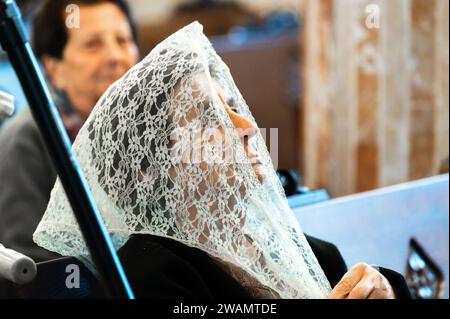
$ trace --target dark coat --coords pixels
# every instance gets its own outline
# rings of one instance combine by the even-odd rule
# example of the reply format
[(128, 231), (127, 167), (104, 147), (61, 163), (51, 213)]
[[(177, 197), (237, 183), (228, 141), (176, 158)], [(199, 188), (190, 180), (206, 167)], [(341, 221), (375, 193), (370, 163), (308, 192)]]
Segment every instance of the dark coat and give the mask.
[(55, 258), (59, 256), (40, 247), (32, 241), (32, 235), (43, 216), (47, 206), (51, 192), (57, 177), (56, 171), (39, 130), (33, 119), (30, 109), (26, 108), (16, 116), (1, 129), (0, 136), (0, 242), (6, 247), (22, 253), (39, 262)]
[[(133, 235), (118, 253), (133, 290), (137, 298), (155, 298), (159, 299), (174, 298), (251, 298), (248, 292), (233, 278), (220, 267), (204, 252), (198, 249), (189, 247), (174, 240), (150, 235)], [(337, 248), (332, 244), (312, 237), (305, 236), (333, 288), (347, 271), (347, 267)], [(393, 287), (398, 298), (410, 298), (409, 290), (402, 275), (390, 270), (380, 268), (380, 272), (387, 278)]]

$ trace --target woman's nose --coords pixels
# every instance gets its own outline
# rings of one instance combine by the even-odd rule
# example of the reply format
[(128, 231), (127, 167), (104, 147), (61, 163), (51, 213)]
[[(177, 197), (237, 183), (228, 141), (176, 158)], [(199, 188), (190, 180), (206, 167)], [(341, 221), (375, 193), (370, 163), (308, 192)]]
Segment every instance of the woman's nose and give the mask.
[(232, 120), (235, 127), (238, 131), (239, 138), (240, 137), (245, 137), (249, 139), (256, 135), (258, 131), (258, 129), (254, 123), (248, 119), (243, 116), (239, 114), (234, 113), (232, 117)]
[(120, 45), (120, 44), (113, 40), (110, 40), (108, 44), (105, 51), (107, 59), (110, 63), (115, 63), (119, 62), (124, 58), (125, 54), (123, 49)]

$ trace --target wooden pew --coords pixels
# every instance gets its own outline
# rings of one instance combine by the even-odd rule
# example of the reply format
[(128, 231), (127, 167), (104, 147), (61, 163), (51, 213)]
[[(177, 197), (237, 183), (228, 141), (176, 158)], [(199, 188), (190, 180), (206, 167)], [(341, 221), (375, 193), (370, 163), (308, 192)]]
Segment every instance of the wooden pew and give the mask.
[(445, 279), (444, 299), (449, 297), (449, 175), (445, 174), (416, 181), (335, 199), (305, 207), (292, 208), (305, 233), (334, 243), (340, 250), (349, 267), (361, 261), (371, 264), (375, 264), (395, 270), (405, 275), (405, 271), (410, 238), (415, 237), (429, 255), (443, 271)]

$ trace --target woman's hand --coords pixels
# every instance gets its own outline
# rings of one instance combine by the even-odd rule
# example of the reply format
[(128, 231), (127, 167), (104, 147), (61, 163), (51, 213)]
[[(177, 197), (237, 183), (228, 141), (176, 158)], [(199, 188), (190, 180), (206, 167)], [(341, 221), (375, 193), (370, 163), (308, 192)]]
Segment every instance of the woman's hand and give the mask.
[(395, 295), (391, 286), (387, 279), (378, 271), (374, 268), (364, 263), (358, 263), (346, 273), (340, 281), (331, 292), (328, 297), (331, 299), (394, 299)]

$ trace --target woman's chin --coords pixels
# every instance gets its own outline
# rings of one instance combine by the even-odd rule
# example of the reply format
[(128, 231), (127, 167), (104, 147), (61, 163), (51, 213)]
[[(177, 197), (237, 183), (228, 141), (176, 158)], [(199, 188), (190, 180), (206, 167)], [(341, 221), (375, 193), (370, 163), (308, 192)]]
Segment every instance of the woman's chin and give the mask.
[(119, 76), (112, 76), (108, 77), (105, 77), (100, 79), (97, 83), (97, 90), (103, 94), (108, 88), (118, 80), (122, 77)]
[(254, 165), (254, 168), (253, 166), (256, 175), (260, 183), (263, 184), (263, 183), (265, 179), (265, 175), (264, 170), (262, 165)]

